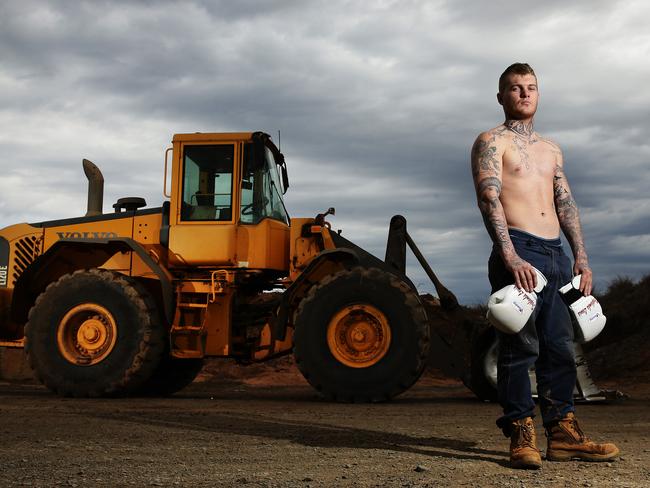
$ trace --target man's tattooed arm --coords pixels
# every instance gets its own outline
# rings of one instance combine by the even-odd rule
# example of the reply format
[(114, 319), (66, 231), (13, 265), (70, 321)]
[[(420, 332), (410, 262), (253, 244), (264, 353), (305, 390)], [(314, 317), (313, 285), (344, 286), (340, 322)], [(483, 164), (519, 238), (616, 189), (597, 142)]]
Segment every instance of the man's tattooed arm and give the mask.
[(492, 240), (502, 252), (502, 256), (505, 257), (515, 251), (508, 233), (507, 224), (503, 208), (499, 198), (501, 193), (501, 174), (502, 164), (497, 148), (495, 135), (488, 132), (480, 135), (474, 143), (471, 156), (472, 169), (478, 204), (485, 226)]
[(478, 204), (486, 228), (493, 242), (499, 251), (506, 267), (513, 275), (516, 285), (529, 291), (536, 285), (536, 278), (531, 265), (519, 257), (510, 239), (506, 217), (500, 198), (502, 186), (502, 155), (499, 151), (496, 140), (498, 133), (491, 131), (482, 134), (478, 137), (472, 149), (471, 157), (472, 169)]
[(554, 202), (556, 211), (560, 225), (572, 249), (575, 261), (574, 268), (574, 273), (582, 275), (580, 290), (587, 294), (591, 293), (592, 273), (589, 265), (580, 222), (578, 207), (573, 197), (561, 163), (561, 152), (559, 161), (556, 165), (553, 182)]

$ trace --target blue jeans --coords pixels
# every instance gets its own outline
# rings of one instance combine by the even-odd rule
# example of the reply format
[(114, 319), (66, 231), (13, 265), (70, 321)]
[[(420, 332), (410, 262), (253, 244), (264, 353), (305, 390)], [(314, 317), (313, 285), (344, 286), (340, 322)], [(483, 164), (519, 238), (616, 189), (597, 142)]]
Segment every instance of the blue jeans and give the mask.
[[(544, 239), (520, 230), (510, 228), (509, 233), (517, 254), (543, 273), (549, 282), (539, 294), (535, 310), (523, 329), (518, 334), (507, 334), (497, 331), (499, 346), (497, 386), (499, 402), (503, 408), (503, 415), (496, 423), (507, 433), (511, 421), (534, 415), (535, 407), (531, 394), (531, 388), (528, 371), (534, 364), (537, 381), (537, 389), (543, 422), (545, 426), (573, 411), (573, 393), (576, 382), (576, 368), (574, 354), (572, 322), (569, 313), (558, 292), (559, 288), (569, 282), (572, 277), (571, 260), (564, 254), (560, 239)], [(490, 284), (494, 292), (514, 282), (514, 277), (506, 268), (497, 250), (493, 249), (488, 266)]]

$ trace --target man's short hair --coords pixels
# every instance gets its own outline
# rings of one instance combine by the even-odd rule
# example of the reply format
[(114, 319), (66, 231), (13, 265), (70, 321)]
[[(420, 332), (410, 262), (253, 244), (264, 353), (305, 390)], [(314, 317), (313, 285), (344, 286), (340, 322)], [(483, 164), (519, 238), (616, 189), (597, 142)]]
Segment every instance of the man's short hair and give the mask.
[(507, 77), (511, 74), (524, 75), (533, 75), (536, 79), (536, 74), (530, 65), (526, 63), (514, 63), (507, 68), (501, 75), (499, 79), (499, 93), (503, 92), (506, 87), (505, 86)]

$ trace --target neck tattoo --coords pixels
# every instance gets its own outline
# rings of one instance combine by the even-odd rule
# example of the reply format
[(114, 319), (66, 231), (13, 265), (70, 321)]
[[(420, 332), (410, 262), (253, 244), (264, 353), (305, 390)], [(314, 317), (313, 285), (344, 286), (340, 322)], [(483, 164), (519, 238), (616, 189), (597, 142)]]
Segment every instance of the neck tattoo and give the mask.
[(509, 119), (504, 122), (504, 126), (508, 129), (519, 135), (524, 137), (529, 138), (534, 134), (533, 124), (532, 120), (528, 122), (524, 122), (520, 120)]

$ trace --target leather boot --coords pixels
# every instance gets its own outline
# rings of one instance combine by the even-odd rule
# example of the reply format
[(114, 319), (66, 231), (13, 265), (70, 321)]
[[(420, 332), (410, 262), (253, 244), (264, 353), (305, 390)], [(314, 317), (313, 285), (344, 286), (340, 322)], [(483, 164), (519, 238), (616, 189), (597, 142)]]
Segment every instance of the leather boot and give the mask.
[(546, 459), (553, 461), (568, 461), (574, 459), (590, 461), (609, 461), (615, 458), (619, 454), (619, 450), (615, 444), (611, 443), (596, 443), (588, 439), (581, 430), (573, 413), (568, 413), (564, 418), (552, 424), (546, 428), (546, 433), (548, 440), (548, 445), (546, 453)]
[(540, 453), (536, 446), (536, 435), (534, 423), (532, 417), (528, 417), (513, 421), (511, 428), (510, 460), (512, 468), (523, 469), (539, 469), (542, 464)]

